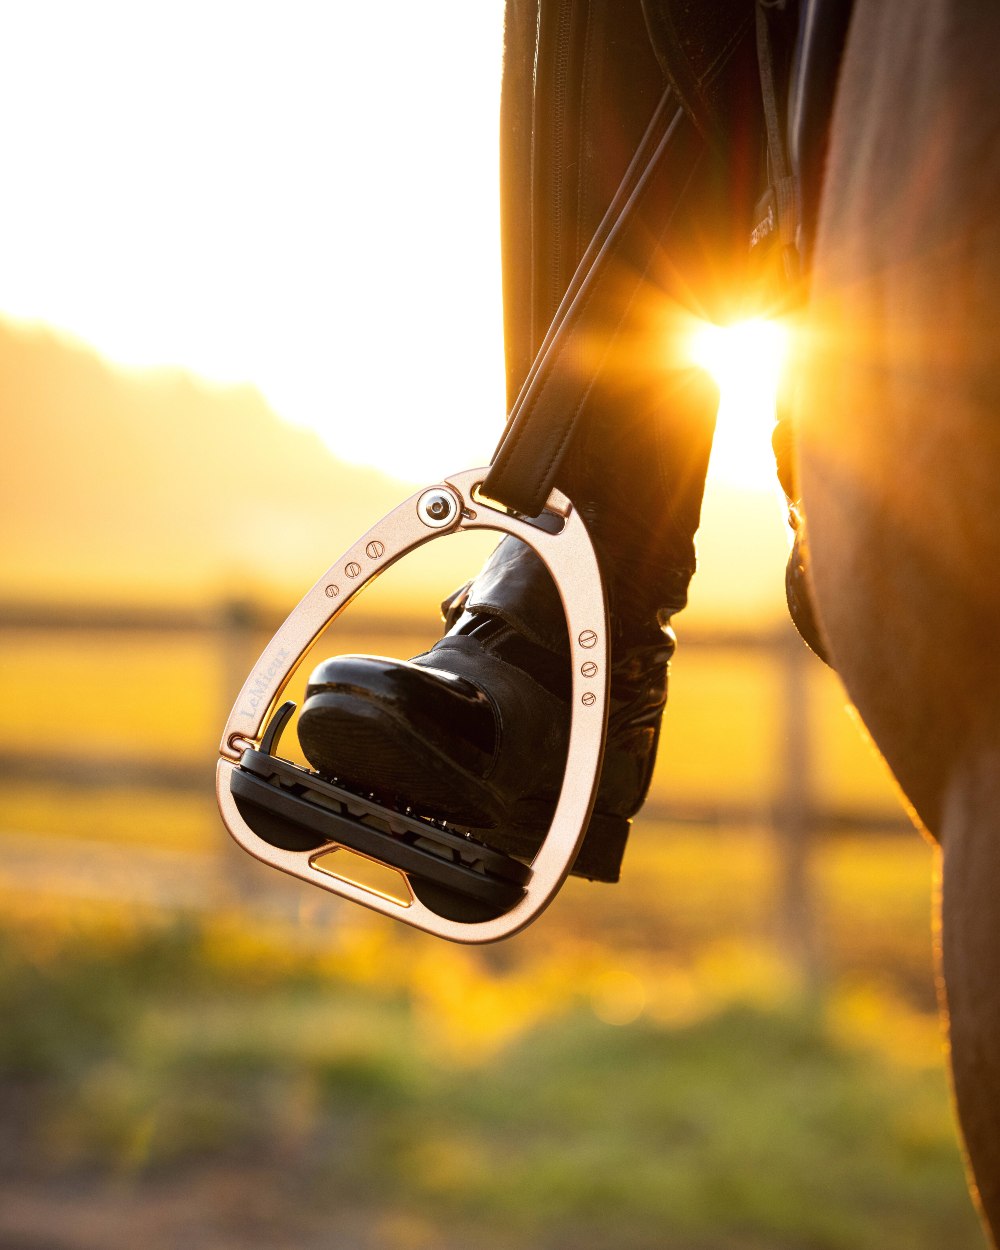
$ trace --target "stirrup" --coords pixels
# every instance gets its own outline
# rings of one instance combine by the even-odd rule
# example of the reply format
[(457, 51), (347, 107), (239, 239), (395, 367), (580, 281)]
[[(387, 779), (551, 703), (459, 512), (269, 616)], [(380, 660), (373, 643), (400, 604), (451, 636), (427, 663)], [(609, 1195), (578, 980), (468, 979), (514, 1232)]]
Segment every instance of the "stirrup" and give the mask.
[[(323, 889), (441, 937), (465, 943), (483, 943), (511, 936), (535, 919), (550, 902), (568, 875), (590, 820), (601, 770), (608, 712), (607, 603), (595, 553), (583, 521), (565, 496), (553, 489), (544, 509), (550, 515), (545, 528), (481, 495), (486, 468), (462, 472), (416, 494), (389, 513), (350, 548), (309, 591), (268, 644), (241, 691), (224, 730), (217, 769), (217, 793), (222, 818), (233, 838), (255, 858)], [(563, 781), (550, 828), (529, 866), (448, 825), (379, 803), (372, 796), (355, 793), (277, 755), (281, 733), (295, 707), (280, 700), (285, 686), (320, 632), (346, 609), (365, 585), (413, 549), (443, 535), (470, 530), (492, 530), (516, 536), (538, 554), (555, 582), (565, 613), (572, 664), (571, 725)], [(397, 872), (406, 888), (394, 895), (337, 874), (335, 851), (344, 850)]]
[[(522, 388), (489, 468), (462, 472), (409, 498), (363, 536), (312, 588), (271, 641), (245, 684), (225, 728), (217, 769), (217, 792), (224, 822), (237, 842), (258, 859), (305, 881), (439, 936), (472, 944), (510, 937), (538, 916), (567, 877), (588, 826), (600, 776), (608, 717), (608, 612), (599, 566), (583, 521), (568, 499), (553, 487), (593, 384), (593, 373), (581, 363), (592, 359), (594, 338), (607, 339), (620, 325), (650, 266), (648, 212), (662, 222), (665, 205), (678, 205), (705, 150), (705, 141), (668, 88), (569, 286)], [(419, 818), (343, 788), (274, 754), (292, 707), (278, 707), (283, 688), (320, 632), (345, 609), (365, 584), (411, 550), (445, 533), (485, 529), (513, 535), (531, 547), (547, 567), (562, 601), (569, 637), (572, 684), (569, 742), (562, 784), (549, 832), (528, 866), (440, 822)], [(395, 897), (340, 874), (335, 863), (342, 850), (403, 875), (404, 897)], [(547, 511), (546, 526), (531, 522)], [(631, 292), (623, 290), (623, 275), (629, 275)]]

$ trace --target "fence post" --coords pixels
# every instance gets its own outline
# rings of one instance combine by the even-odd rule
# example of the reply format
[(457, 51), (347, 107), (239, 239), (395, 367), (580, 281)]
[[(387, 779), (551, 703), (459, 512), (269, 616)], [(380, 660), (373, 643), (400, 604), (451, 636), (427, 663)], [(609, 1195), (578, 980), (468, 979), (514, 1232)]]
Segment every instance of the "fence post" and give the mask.
[(812, 871), (816, 816), (812, 770), (813, 749), (808, 688), (810, 665), (818, 663), (792, 628), (783, 631), (779, 650), (782, 720), (779, 731), (778, 754), (780, 762), (778, 789), (774, 802), (773, 821), (777, 874), (777, 924), (779, 939), (807, 992), (819, 992), (823, 981), (823, 963), (821, 955), (815, 889)]
[(261, 637), (264, 627), (260, 610), (252, 601), (240, 599), (230, 599), (222, 601), (218, 610), (218, 634), (220, 646), (219, 728), (220, 734), (235, 701), (258, 656)]
[[(252, 601), (234, 598), (221, 602), (217, 616), (217, 634), (219, 650), (219, 704), (218, 729), (220, 737), (236, 699), (260, 652), (264, 625), (260, 609)], [(219, 842), (224, 896), (245, 903), (253, 899), (260, 886), (260, 867), (228, 835)]]

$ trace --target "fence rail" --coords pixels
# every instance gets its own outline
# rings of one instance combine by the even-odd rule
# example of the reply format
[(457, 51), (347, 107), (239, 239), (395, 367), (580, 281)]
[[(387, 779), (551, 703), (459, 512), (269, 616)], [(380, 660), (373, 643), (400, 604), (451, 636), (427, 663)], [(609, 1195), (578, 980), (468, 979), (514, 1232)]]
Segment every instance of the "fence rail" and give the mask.
[[(733, 824), (759, 821), (763, 812), (797, 836), (802, 830), (909, 830), (907, 819), (875, 810), (819, 802), (812, 791), (813, 744), (810, 739), (809, 672), (817, 664), (789, 625), (762, 630), (715, 628), (684, 632), (684, 652), (739, 652), (771, 661), (780, 677), (781, 722), (776, 742), (779, 782), (772, 792), (743, 803), (710, 798), (667, 800), (653, 796), (644, 811), (655, 819), (708, 824)], [(226, 680), (220, 683), (231, 700), (256, 657), (261, 638), (273, 633), (283, 619), (275, 612), (252, 602), (235, 600), (204, 608), (152, 608), (98, 604), (67, 609), (58, 605), (0, 602), (0, 634), (91, 633), (114, 635), (185, 634), (215, 639)], [(12, 745), (0, 752), (0, 778), (39, 782), (58, 780), (79, 787), (99, 788), (159, 786), (196, 793), (212, 783), (214, 758), (201, 762), (159, 756), (154, 760), (63, 749), (41, 753)], [(400, 615), (374, 616), (361, 610), (351, 613), (352, 633), (407, 638), (426, 633), (427, 620)], [(220, 728), (230, 711), (228, 702), (219, 708)]]
[[(815, 794), (809, 687), (810, 671), (816, 664), (790, 626), (759, 632), (728, 629), (684, 631), (684, 650), (752, 653), (771, 663), (778, 675), (780, 716), (775, 745), (777, 783), (753, 802), (737, 803), (706, 797), (679, 801), (654, 797), (644, 808), (644, 817), (666, 821), (722, 826), (767, 824), (772, 828), (779, 876), (779, 923), (787, 950), (809, 982), (818, 982), (821, 972), (810, 873), (812, 851), (819, 831), (911, 829), (902, 814), (894, 819), (883, 811), (834, 807), (819, 802)], [(250, 602), (228, 601), (207, 609), (154, 609), (100, 605), (66, 608), (35, 604), (0, 604), (0, 636), (19, 630), (34, 635), (72, 631), (113, 635), (192, 634), (213, 639), (223, 680), (219, 684), (231, 700), (259, 652), (261, 640), (281, 624), (278, 615)], [(194, 762), (158, 756), (154, 760), (62, 750), (43, 754), (11, 747), (0, 752), (0, 779), (77, 788), (147, 788), (209, 793), (213, 785), (214, 758)], [(425, 633), (427, 621), (398, 616), (374, 616), (353, 612), (352, 632), (400, 637)], [(218, 710), (220, 727), (229, 713), (228, 704)]]

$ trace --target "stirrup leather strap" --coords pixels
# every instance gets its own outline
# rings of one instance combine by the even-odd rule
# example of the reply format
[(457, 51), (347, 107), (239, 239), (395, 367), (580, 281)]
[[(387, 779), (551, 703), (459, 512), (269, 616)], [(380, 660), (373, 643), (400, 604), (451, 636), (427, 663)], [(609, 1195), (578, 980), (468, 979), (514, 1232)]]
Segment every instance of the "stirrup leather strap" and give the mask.
[(657, 205), (656, 218), (666, 232), (699, 163), (707, 151), (707, 142), (681, 107), (672, 89), (667, 90), (661, 99), (621, 183), (576, 270), (508, 418), (483, 487), (485, 495), (526, 516), (537, 516), (544, 506), (596, 378), (656, 255), (656, 241), (649, 238), (650, 205)]

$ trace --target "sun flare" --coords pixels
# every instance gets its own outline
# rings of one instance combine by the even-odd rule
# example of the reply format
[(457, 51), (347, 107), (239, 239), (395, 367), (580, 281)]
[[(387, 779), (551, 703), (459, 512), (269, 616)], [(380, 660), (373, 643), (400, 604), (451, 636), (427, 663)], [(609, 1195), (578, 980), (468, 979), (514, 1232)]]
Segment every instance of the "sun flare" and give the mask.
[[(20, 7), (0, 54), (0, 106), (18, 122), (0, 134), (0, 161), (17, 193), (6, 199), (0, 243), (0, 316), (46, 324), (88, 343), (114, 362), (132, 366), (181, 366), (216, 382), (255, 384), (281, 418), (315, 429), (340, 459), (371, 464), (415, 482), (487, 460), (504, 423), (496, 134), (503, 4), (448, 0), (428, 13), (399, 3), (388, 29), (378, 6), (311, 6), (288, 19), (244, 6), (139, 6), (108, 0), (98, 7), (59, 8), (60, 40), (52, 42), (52, 2)], [(704, 325), (692, 336), (692, 355), (718, 380), (722, 393), (712, 475), (743, 487), (761, 487), (774, 481), (768, 438), (785, 333), (774, 323), (756, 319), (726, 327)], [(352, 52), (374, 46), (393, 92), (371, 91), (370, 61)], [(455, 30), (461, 30), (463, 56), (456, 61), (451, 50)]]
[(723, 326), (704, 323), (694, 331), (690, 345), (691, 358), (712, 376), (720, 390), (720, 403), (710, 473), (715, 478), (743, 488), (774, 489), (775, 469), (770, 437), (774, 422), (777, 390), (787, 347), (788, 334), (786, 328), (776, 322), (761, 318), (754, 318)]

